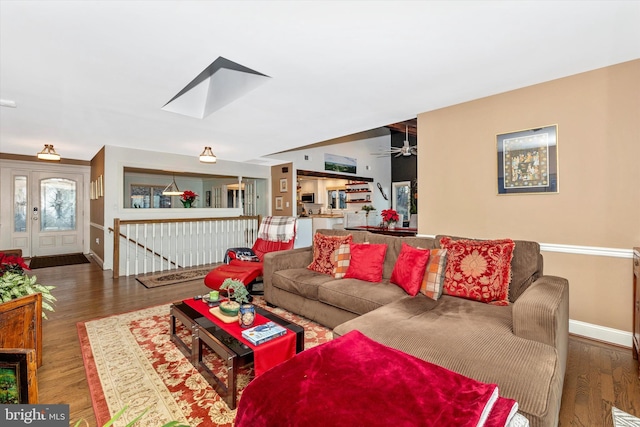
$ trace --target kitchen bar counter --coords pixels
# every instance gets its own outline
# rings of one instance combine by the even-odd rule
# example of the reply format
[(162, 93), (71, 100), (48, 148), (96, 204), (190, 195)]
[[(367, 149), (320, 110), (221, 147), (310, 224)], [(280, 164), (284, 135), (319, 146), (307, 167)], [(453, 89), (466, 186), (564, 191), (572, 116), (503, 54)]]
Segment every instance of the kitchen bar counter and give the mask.
[(373, 233), (389, 235), (396, 236), (416, 236), (417, 232), (417, 228), (398, 227), (391, 229), (385, 227), (371, 226), (356, 226), (354, 227), (345, 227), (346, 230), (361, 231), (368, 231)]

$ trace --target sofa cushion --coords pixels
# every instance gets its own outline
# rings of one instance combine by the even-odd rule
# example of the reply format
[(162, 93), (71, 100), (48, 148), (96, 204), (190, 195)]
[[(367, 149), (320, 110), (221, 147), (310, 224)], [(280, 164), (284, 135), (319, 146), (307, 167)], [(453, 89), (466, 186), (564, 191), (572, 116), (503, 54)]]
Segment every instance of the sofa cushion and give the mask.
[(512, 277), (509, 289), (509, 300), (514, 303), (517, 299), (537, 278), (541, 269), (539, 262), (541, 262), (540, 248), (539, 243), (531, 241), (524, 241), (516, 240), (513, 255), (513, 259), (511, 263), (512, 271)]
[(313, 239), (313, 260), (307, 268), (316, 272), (329, 275), (333, 273), (334, 264), (333, 259), (333, 253), (338, 249), (341, 244), (349, 244), (352, 240), (351, 234), (344, 236), (327, 236), (316, 232)]
[(354, 278), (371, 282), (381, 282), (383, 275), (383, 265), (387, 249), (387, 244), (373, 244), (369, 243), (357, 244), (350, 243), (350, 248), (351, 256), (349, 266), (344, 278)]
[(514, 242), (509, 239), (485, 241), (471, 240), (453, 240), (447, 237), (443, 237), (440, 242), (441, 246), (447, 250), (447, 258), (444, 285), (444, 293), (454, 296), (471, 299), (483, 302), (504, 305), (508, 304), (509, 285), (511, 278), (511, 262), (513, 254)]
[(430, 252), (429, 249), (423, 249), (415, 248), (403, 242), (402, 247), (391, 276), (390, 282), (396, 284), (406, 291), (409, 295), (414, 296), (419, 292), (423, 277), (424, 279), (426, 265), (429, 259)]
[(404, 237), (399, 237), (372, 233), (368, 233), (368, 242), (378, 244), (387, 244), (387, 250), (383, 271), (383, 278), (390, 279), (398, 257), (402, 249), (402, 242), (414, 247), (418, 247), (426, 249), (430, 249), (435, 247), (435, 243), (434, 239), (430, 238)]
[(347, 278), (336, 280), (330, 280), (323, 283), (318, 287), (318, 300), (326, 304), (360, 315), (407, 296), (404, 290), (385, 279), (377, 283), (368, 282), (357, 279), (352, 279)]
[(446, 262), (446, 249), (430, 249), (430, 255), (420, 287), (420, 292), (432, 299), (437, 300), (441, 297), (443, 290)]
[(520, 409), (534, 425), (551, 425), (547, 420), (553, 419), (555, 408), (548, 405), (561, 395), (562, 382), (557, 351), (549, 345), (515, 336), (512, 331), (511, 306), (498, 307), (469, 300), (444, 295), (437, 302), (419, 294), (413, 298), (407, 296), (333, 328), (334, 336), (341, 336), (355, 329), (381, 343), (483, 382), (498, 384), (500, 395), (517, 401)]
[(270, 279), (273, 287), (281, 289), (294, 294), (299, 295), (311, 300), (318, 300), (318, 287), (326, 282), (334, 280), (333, 276), (318, 273), (306, 268), (291, 269), (275, 271)]

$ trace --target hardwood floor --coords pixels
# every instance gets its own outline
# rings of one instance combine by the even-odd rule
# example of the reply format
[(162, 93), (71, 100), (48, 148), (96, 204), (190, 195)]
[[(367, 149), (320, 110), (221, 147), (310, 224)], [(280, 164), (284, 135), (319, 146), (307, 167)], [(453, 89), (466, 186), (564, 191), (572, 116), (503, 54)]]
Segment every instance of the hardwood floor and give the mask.
[[(80, 419), (86, 420), (90, 426), (95, 426), (95, 421), (75, 323), (174, 301), (205, 292), (207, 288), (199, 284), (179, 284), (151, 289), (147, 289), (132, 278), (111, 279), (112, 271), (102, 271), (95, 263), (79, 265), (38, 269), (31, 272), (38, 277), (38, 283), (57, 286), (53, 292), (57, 299), (56, 312), (48, 313), (49, 319), (43, 322), (43, 365), (38, 371), (39, 401), (48, 404), (65, 403), (70, 405), (71, 419), (73, 423)], [(574, 426), (589, 427), (612, 426), (611, 405), (640, 417), (640, 381), (638, 377), (638, 361), (633, 360), (631, 350), (571, 336), (569, 342), (569, 351), (559, 426), (565, 427)]]

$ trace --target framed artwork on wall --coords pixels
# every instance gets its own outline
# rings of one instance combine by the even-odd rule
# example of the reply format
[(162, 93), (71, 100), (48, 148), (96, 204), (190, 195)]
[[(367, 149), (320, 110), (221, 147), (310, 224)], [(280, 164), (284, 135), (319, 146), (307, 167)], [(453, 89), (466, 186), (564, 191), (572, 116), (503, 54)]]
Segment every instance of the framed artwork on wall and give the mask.
[(36, 375), (37, 366), (35, 353), (35, 349), (0, 349), (0, 404), (36, 404), (38, 397)]
[(497, 135), (497, 174), (498, 194), (545, 193), (558, 193), (558, 162), (557, 139), (557, 124), (543, 127), (506, 133)]
[(281, 196), (276, 196), (275, 199), (275, 210), (279, 210), (279, 211), (283, 210), (283, 197)]
[(287, 178), (281, 178), (279, 182), (280, 182), (280, 192), (282, 193), (286, 193), (288, 190)]

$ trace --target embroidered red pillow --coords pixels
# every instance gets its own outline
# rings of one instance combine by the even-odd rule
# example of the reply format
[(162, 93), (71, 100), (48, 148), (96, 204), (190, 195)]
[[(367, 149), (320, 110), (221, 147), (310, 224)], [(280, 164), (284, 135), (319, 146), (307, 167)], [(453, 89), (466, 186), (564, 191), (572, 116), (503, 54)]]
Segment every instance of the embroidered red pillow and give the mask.
[(440, 241), (440, 246), (447, 251), (447, 258), (443, 291), (446, 294), (498, 305), (508, 305), (509, 284), (511, 279), (511, 262), (515, 244), (511, 239), (478, 241), (472, 240), (453, 240), (448, 237), (443, 237)]
[(351, 257), (349, 266), (344, 278), (353, 278), (376, 283), (382, 281), (384, 260), (386, 255), (387, 244), (369, 244), (371, 243), (355, 244), (351, 243), (350, 246)]
[(328, 236), (318, 233), (314, 234), (313, 261), (307, 268), (314, 271), (324, 274), (332, 275), (335, 264), (333, 260), (333, 253), (339, 248), (341, 244), (349, 244), (352, 240), (352, 235), (350, 234), (346, 236)]
[(419, 249), (402, 242), (402, 246), (401, 251), (394, 266), (390, 281), (405, 290), (409, 295), (414, 296), (419, 292), (427, 263), (429, 259), (430, 251), (427, 249)]

